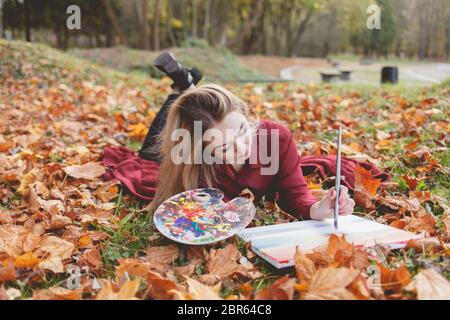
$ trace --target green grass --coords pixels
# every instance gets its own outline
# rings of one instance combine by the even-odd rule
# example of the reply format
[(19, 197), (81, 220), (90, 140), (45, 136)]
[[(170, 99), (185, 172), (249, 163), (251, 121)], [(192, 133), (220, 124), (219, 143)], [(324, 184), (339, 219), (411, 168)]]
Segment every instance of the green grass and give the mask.
[(148, 214), (141, 212), (141, 206), (139, 202), (134, 201), (130, 203), (124, 201), (123, 192), (122, 188), (116, 200), (115, 216), (126, 214), (114, 228), (97, 225), (96, 228), (109, 234), (110, 238), (102, 243), (102, 259), (104, 267), (111, 277), (114, 275), (114, 268), (117, 264), (117, 260), (123, 258), (133, 258), (139, 256), (142, 251), (151, 243), (151, 237), (153, 233), (153, 227), (151, 218)]
[[(268, 80), (273, 79), (273, 77), (248, 67), (235, 55), (225, 48), (214, 48), (207, 45), (197, 46), (169, 49), (183, 65), (190, 67), (197, 67), (205, 74), (204, 82), (233, 82), (263, 80)], [(146, 51), (119, 47), (115, 48), (101, 49), (74, 49), (69, 52), (75, 56), (88, 59), (96, 63), (127, 72), (149, 76), (156, 78), (162, 78), (164, 75), (152, 65), (154, 60), (160, 52), (154, 51)]]

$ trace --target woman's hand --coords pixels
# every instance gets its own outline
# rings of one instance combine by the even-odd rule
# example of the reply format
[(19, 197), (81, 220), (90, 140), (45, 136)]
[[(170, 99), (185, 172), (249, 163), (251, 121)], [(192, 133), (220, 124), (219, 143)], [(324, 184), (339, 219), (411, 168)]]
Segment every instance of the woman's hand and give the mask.
[[(334, 209), (336, 196), (336, 192), (334, 188), (329, 190), (327, 194), (319, 201), (313, 204), (310, 209), (310, 215), (311, 219), (318, 220), (323, 220), (327, 218), (334, 218)], [(349, 197), (348, 188), (344, 186), (341, 186), (339, 198), (339, 215), (348, 215), (352, 214), (355, 205), (355, 201)]]

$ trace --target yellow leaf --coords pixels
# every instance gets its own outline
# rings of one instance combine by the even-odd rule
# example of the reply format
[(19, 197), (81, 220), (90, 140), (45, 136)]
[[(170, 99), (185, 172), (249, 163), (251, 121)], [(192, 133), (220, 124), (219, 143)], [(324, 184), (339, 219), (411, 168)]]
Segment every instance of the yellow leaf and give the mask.
[(79, 238), (78, 243), (79, 247), (83, 248), (88, 246), (92, 244), (92, 240), (89, 235), (84, 235)]
[(135, 137), (139, 138), (140, 137), (145, 137), (147, 134), (147, 130), (148, 132), (147, 126), (142, 123), (140, 123), (136, 125), (130, 125), (129, 128), (130, 132), (127, 134), (131, 137)]
[(17, 190), (18, 193), (24, 196), (29, 190), (31, 184), (35, 182), (38, 178), (38, 169), (34, 168), (33, 169), (23, 176), (21, 180), (19, 188)]
[(26, 253), (16, 257), (14, 265), (18, 268), (31, 268), (38, 264), (42, 260), (37, 257), (35, 253), (31, 252)]

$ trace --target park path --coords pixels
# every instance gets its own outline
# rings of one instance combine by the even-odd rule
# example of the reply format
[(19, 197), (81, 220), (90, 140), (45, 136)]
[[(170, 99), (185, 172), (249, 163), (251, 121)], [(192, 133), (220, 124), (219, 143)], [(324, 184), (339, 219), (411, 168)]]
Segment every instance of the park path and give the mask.
[[(449, 78), (450, 78), (450, 63), (422, 63), (409, 65), (401, 64), (399, 66), (399, 74), (400, 82), (405, 81), (410, 82), (412, 81), (426, 85), (429, 84), (437, 84)], [(320, 82), (320, 69), (318, 68), (301, 65), (293, 65), (280, 70), (280, 77), (284, 80), (292, 80), (302, 82)], [(368, 66), (362, 66), (356, 63), (345, 63), (342, 65), (354, 71), (352, 75), (352, 82), (357, 83), (374, 84), (379, 82), (379, 76), (382, 64), (376, 64)]]

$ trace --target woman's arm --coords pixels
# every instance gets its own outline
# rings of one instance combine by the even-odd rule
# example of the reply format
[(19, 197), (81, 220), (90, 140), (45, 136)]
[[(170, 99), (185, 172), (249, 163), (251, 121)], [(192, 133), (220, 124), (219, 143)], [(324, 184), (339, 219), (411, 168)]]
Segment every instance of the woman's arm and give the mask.
[[(280, 151), (279, 155), (280, 163), (280, 168), (277, 178), (280, 197), (278, 203), (283, 210), (298, 217), (300, 216), (306, 219), (322, 220), (328, 218), (332, 218), (334, 214), (334, 204), (336, 196), (335, 190), (331, 189), (320, 201), (311, 194), (304, 177), (300, 165), (300, 157), (294, 140), (289, 130), (284, 127), (280, 129)], [(350, 198), (347, 187), (341, 185), (341, 190), (339, 198), (339, 215), (347, 215), (352, 213), (356, 202)]]
[(311, 193), (308, 187), (300, 166), (300, 156), (299, 156), (296, 144), (290, 132), (287, 128), (280, 126), (279, 130), (279, 144), (280, 148), (279, 153), (279, 171), (277, 175), (277, 190), (279, 193), (279, 198), (277, 202), (281, 209), (295, 216), (307, 219), (311, 219), (310, 212), (311, 205), (319, 201)]

